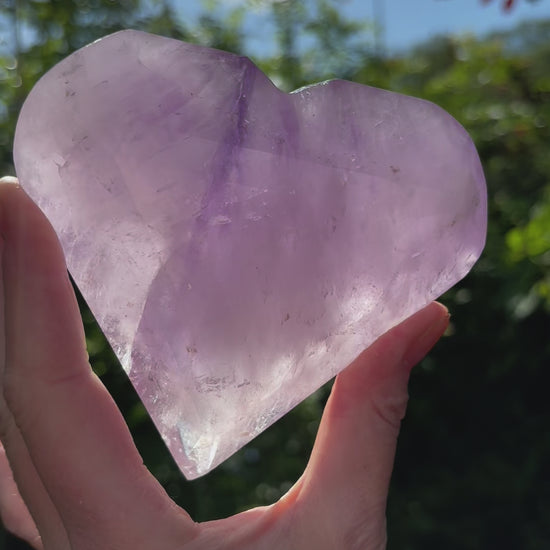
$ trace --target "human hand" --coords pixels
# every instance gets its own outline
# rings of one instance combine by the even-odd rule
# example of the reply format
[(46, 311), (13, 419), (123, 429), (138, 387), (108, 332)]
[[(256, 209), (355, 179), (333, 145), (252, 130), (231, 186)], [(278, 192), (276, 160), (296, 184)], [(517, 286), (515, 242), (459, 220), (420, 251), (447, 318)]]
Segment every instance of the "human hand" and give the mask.
[(3, 291), (0, 296), (0, 360), (2, 392), (0, 399), (0, 436), (6, 452), (0, 455), (0, 514), (6, 527), (38, 549), (53, 550), (141, 549), (162, 550), (283, 549), (288, 550), (365, 550), (385, 548), (385, 508), (400, 421), (405, 413), (409, 371), (437, 341), (449, 323), (447, 309), (434, 302), (380, 338), (336, 378), (306, 471), (286, 495), (272, 506), (257, 508), (226, 519), (198, 524), (174, 504), (143, 464), (122, 417), (110, 395), (90, 369), (78, 306), (69, 280), (59, 242), (47, 219), (11, 177), (0, 182), (0, 244)]

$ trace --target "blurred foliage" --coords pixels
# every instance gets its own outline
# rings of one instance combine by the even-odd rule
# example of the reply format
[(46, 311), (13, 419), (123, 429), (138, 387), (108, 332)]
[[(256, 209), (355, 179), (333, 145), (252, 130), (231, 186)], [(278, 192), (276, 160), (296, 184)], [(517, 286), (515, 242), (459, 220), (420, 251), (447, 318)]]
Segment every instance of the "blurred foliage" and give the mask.
[[(257, 7), (267, 10), (275, 29), (276, 54), (254, 59), (277, 84), (288, 90), (309, 82), (340, 77), (417, 96), (439, 103), (463, 124), (476, 142), (486, 173), (489, 195), (489, 227), (486, 251), (470, 275), (442, 298), (454, 315), (448, 334), (416, 371), (411, 382), (411, 402), (400, 440), (388, 510), (389, 548), (404, 550), (474, 550), (490, 548), (533, 550), (550, 549), (550, 408), (547, 395), (550, 379), (550, 115), (550, 21), (536, 21), (481, 39), (470, 37), (438, 37), (401, 56), (381, 58), (372, 47), (372, 28), (365, 22), (346, 20), (336, 0), (310, 2), (249, 0), (229, 9), (212, 0), (193, 26), (184, 23), (166, 0), (144, 3), (137, 0), (0, 0), (0, 169), (12, 174), (11, 151), (15, 121), (22, 101), (38, 77), (70, 51), (102, 35), (124, 27), (133, 27), (248, 55), (244, 21), (248, 10)], [(114, 396), (126, 418), (145, 461), (170, 494), (198, 520), (218, 518), (256, 505), (268, 504), (279, 498), (301, 474), (311, 449), (328, 388), (323, 388), (208, 476), (192, 482), (183, 480), (85, 305), (79, 297), (92, 365)]]

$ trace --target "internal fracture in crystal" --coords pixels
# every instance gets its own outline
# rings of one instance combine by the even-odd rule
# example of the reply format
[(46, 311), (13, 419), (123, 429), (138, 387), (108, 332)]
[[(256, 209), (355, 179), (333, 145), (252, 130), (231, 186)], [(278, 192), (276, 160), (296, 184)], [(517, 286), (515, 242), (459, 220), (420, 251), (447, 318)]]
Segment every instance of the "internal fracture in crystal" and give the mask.
[(16, 132), (15, 164), (22, 185), (45, 212), (59, 234), (71, 273), (181, 469), (189, 479), (208, 472), (344, 368), (377, 337), (430, 302), (466, 275), (483, 250), (486, 228), (486, 194), (484, 178), (476, 150), (463, 128), (438, 106), (422, 100), (337, 79), (286, 94), (277, 89), (248, 58), (135, 31), (125, 31), (107, 37), (76, 52), (48, 72), (33, 89), (22, 110)]

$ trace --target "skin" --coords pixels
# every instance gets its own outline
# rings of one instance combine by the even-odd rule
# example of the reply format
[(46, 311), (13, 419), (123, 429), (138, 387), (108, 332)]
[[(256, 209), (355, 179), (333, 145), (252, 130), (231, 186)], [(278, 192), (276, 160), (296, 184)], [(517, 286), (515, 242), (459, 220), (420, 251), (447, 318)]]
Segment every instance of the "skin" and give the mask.
[(118, 408), (89, 365), (81, 319), (57, 237), (46, 218), (12, 178), (0, 179), (0, 252), (1, 256), (0, 317), (0, 438), (4, 446), (0, 456), (0, 513), (5, 526), (37, 549), (56, 550), (159, 550), (276, 549), (355, 550), (384, 549), (386, 544), (385, 509), (400, 422), (405, 413), (410, 370), (431, 348), (447, 328), (449, 316), (445, 307), (434, 302), (384, 335), (337, 377), (325, 409), (311, 457), (303, 475), (283, 498), (269, 507), (253, 509), (230, 518), (198, 524), (174, 503), (144, 466)]

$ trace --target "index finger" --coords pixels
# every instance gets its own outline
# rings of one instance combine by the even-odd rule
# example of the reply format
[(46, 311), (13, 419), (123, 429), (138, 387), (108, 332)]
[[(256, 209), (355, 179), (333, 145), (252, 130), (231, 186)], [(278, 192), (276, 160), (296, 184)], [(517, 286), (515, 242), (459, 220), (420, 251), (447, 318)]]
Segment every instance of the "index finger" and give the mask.
[(90, 529), (112, 539), (122, 537), (126, 543), (136, 537), (142, 542), (157, 532), (161, 520), (167, 534), (175, 529), (180, 543), (193, 532), (194, 523), (174, 505), (144, 466), (122, 417), (113, 400), (90, 368), (78, 306), (67, 272), (61, 247), (49, 222), (21, 188), (11, 185), (0, 185), (0, 229), (5, 241), (2, 262), (5, 298), (6, 368), (3, 388), (7, 404), (22, 435), (37, 471), (61, 516), (71, 538)]

